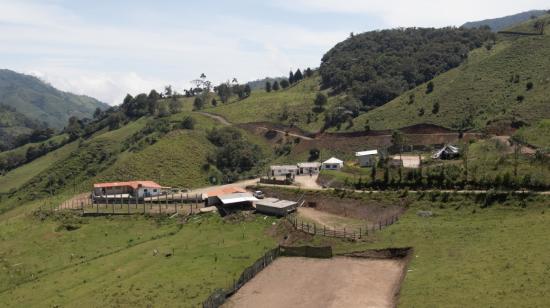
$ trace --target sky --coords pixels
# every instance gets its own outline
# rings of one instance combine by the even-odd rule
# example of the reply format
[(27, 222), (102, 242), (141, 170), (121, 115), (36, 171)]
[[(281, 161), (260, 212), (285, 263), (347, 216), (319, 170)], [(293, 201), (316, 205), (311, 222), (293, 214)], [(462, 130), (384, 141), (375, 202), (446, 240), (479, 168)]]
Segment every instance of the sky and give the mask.
[(534, 9), (549, 9), (548, 0), (460, 0), (384, 0), (281, 0), (277, 1), (231, 0), (170, 1), (112, 0), (0, 0), (0, 67), (37, 76), (62, 90), (91, 96), (112, 105), (119, 104), (127, 93), (134, 95), (154, 89), (161, 90), (168, 84), (180, 92), (203, 72), (214, 84), (235, 78), (243, 82), (267, 77), (286, 76), (290, 69), (319, 67), (322, 55), (337, 43), (347, 38), (351, 32), (358, 33), (378, 29), (413, 26), (426, 27), (459, 26), (465, 22), (504, 16)]

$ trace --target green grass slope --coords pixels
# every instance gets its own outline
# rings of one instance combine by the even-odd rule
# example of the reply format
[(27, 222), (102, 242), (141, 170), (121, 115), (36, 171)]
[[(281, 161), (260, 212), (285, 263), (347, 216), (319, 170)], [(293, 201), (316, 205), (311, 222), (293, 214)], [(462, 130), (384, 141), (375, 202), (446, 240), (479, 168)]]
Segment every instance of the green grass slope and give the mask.
[(520, 128), (515, 134), (520, 137), (529, 144), (538, 148), (550, 149), (550, 119), (545, 119), (540, 121), (534, 125)]
[[(293, 124), (304, 130), (314, 132), (320, 130), (324, 123), (324, 115), (313, 111), (314, 107), (314, 100), (316, 95), (319, 91), (319, 77), (316, 73), (314, 76), (303, 80), (289, 88), (276, 91), (268, 92), (261, 90), (252, 91), (251, 96), (245, 99), (231, 102), (227, 104), (222, 104), (219, 102), (217, 107), (211, 107), (204, 110), (204, 111), (220, 115), (227, 119), (230, 123), (244, 123), (264, 121), (269, 122), (288, 125)], [(335, 96), (329, 98), (326, 108), (337, 103), (341, 96)]]
[(46, 122), (51, 127), (60, 129), (64, 127), (69, 117), (76, 116), (80, 118), (91, 117), (97, 107), (104, 109), (109, 106), (90, 97), (60, 91), (48, 84), (35, 77), (14, 72), (10, 70), (0, 69), (0, 103), (12, 107), (29, 118), (42, 122)]
[[(36, 208), (37, 204), (31, 204), (0, 216), (0, 307), (38, 307), (51, 306), (76, 307), (121, 306), (144, 307), (152, 306), (173, 307), (197, 307), (214, 289), (225, 287), (259, 256), (276, 244), (266, 231), (271, 225), (274, 219), (260, 217), (239, 223), (227, 223), (217, 216), (196, 216), (184, 225), (173, 219), (150, 219), (139, 217), (78, 218), (79, 229), (70, 232), (59, 228), (64, 222), (53, 218), (40, 219), (32, 215), (31, 209)], [(172, 257), (165, 257), (165, 253), (173, 253)], [(156, 249), (160, 254), (154, 255)]]
[[(542, 119), (550, 117), (550, 102), (547, 94), (550, 90), (550, 72), (546, 69), (550, 64), (550, 34), (548, 30), (545, 36), (514, 37), (502, 37), (489, 51), (486, 47), (474, 50), (464, 64), (433, 79), (434, 89), (432, 93), (427, 93), (425, 84), (407, 92), (387, 104), (356, 118), (352, 130), (362, 130), (367, 123), (371, 129), (393, 129), (421, 123), (430, 123), (454, 129), (465, 128), (484, 128), (493, 121), (517, 122), (522, 121), (533, 124)], [(528, 83), (532, 83), (533, 87), (528, 90)], [(549, 21), (550, 17), (545, 17), (541, 20)]]

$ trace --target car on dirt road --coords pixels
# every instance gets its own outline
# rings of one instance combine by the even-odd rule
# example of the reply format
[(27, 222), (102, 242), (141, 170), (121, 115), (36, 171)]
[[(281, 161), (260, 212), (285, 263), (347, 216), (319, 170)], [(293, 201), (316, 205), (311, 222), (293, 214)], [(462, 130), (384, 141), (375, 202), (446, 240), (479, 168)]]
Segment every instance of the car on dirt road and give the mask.
[(264, 193), (261, 191), (256, 191), (253, 193), (254, 197), (256, 197), (258, 199), (264, 199), (265, 197)]

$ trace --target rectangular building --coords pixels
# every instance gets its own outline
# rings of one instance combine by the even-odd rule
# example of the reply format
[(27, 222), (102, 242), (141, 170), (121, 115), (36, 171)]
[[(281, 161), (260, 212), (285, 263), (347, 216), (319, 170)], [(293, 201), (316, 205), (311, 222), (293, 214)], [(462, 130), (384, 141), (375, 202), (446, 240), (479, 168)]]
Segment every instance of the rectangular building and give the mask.
[(162, 190), (160, 185), (155, 182), (151, 181), (128, 181), (126, 182), (118, 182), (98, 183), (94, 184), (93, 191), (93, 195), (97, 197), (111, 198), (115, 198), (119, 196), (126, 197), (136, 197), (140, 198), (154, 196), (161, 194)]
[(360, 167), (370, 167), (376, 164), (376, 162), (378, 155), (378, 151), (376, 150), (367, 150), (369, 151), (364, 151), (356, 152), (355, 155), (357, 157), (358, 161)]

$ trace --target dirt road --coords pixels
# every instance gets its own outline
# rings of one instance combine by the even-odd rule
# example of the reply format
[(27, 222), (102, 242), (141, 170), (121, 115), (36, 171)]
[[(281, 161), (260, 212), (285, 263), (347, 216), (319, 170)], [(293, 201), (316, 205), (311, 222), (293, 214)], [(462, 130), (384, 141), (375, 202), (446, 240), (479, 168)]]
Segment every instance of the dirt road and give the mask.
[(228, 120), (223, 117), (222, 116), (206, 112), (198, 111), (196, 111), (196, 113), (209, 117), (217, 121), (223, 125), (229, 126), (232, 125)]
[(391, 260), (379, 260), (344, 257), (335, 257), (331, 259), (319, 259), (295, 257), (289, 258), (281, 257), (246, 284), (222, 306), (227, 308), (236, 307), (263, 307), (267, 308), (306, 307), (395, 307), (395, 295), (399, 289), (400, 279), (405, 267), (403, 261)]

